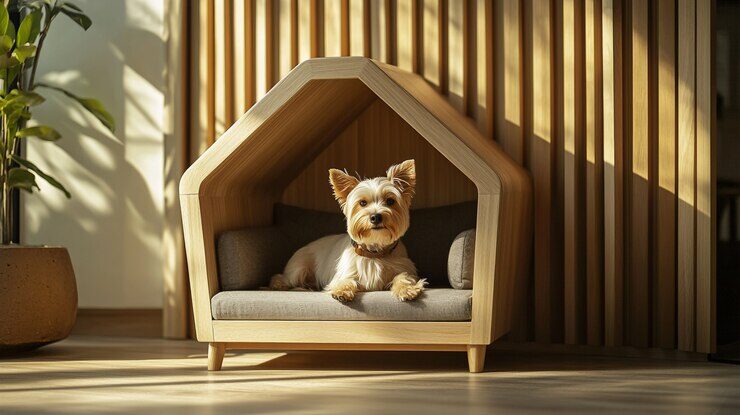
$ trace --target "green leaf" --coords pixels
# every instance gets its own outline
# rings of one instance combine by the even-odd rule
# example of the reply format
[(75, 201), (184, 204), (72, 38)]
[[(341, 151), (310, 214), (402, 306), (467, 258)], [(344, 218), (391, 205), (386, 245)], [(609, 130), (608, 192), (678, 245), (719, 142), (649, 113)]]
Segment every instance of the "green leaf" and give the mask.
[(82, 9), (74, 4), (70, 2), (64, 2), (62, 7), (67, 7), (78, 12), (82, 12)]
[(34, 188), (39, 189), (39, 188), (35, 180), (35, 175), (28, 170), (15, 167), (17, 168), (11, 168), (8, 172), (7, 180), (10, 187), (14, 188), (18, 188), (26, 191), (32, 193)]
[(10, 20), (8, 12), (4, 4), (0, 3), (0, 33), (5, 33), (8, 28)]
[(7, 29), (4, 33), (8, 36), (14, 41), (16, 40), (16, 32), (14, 23), (11, 21), (10, 20)]
[(11, 50), (11, 49), (13, 45), (13, 40), (10, 36), (6, 35), (0, 35), (0, 54), (4, 54)]
[(91, 27), (92, 23), (91, 19), (80, 10), (79, 7), (72, 5), (69, 3), (64, 3), (61, 7), (60, 11), (67, 16), (81, 27), (86, 31)]
[(49, 126), (40, 125), (24, 128), (17, 132), (16, 136), (20, 138), (35, 137), (47, 141), (56, 141), (61, 138), (61, 134)]
[(13, 161), (26, 168), (34, 172), (40, 176), (51, 185), (63, 192), (68, 199), (71, 198), (71, 195), (63, 185), (55, 179), (44, 172), (33, 163), (18, 156), (12, 155), (11, 157)]
[(30, 57), (35, 56), (36, 50), (36, 46), (32, 44), (24, 44), (26, 45), (19, 46), (14, 50), (12, 56), (16, 58), (21, 64)]
[(22, 107), (33, 106), (43, 103), (46, 99), (37, 93), (28, 91), (22, 91), (15, 89), (9, 93), (5, 103), (0, 108), (0, 110), (4, 111), (8, 108), (12, 106), (18, 106)]
[(16, 57), (14, 56), (9, 56), (5, 54), (0, 54), (0, 69), (11, 68), (19, 65), (20, 63)]
[(36, 10), (31, 13), (27, 14), (22, 21), (18, 29), (17, 36), (17, 42), (19, 45), (34, 42), (40, 31), (40, 22), (42, 15), (40, 11)]
[(101, 102), (93, 98), (86, 98), (80, 97), (62, 88), (43, 83), (38, 83), (37, 86), (48, 88), (58, 91), (75, 100), (93, 115), (111, 132), (115, 132), (115, 120), (107, 111), (104, 107)]

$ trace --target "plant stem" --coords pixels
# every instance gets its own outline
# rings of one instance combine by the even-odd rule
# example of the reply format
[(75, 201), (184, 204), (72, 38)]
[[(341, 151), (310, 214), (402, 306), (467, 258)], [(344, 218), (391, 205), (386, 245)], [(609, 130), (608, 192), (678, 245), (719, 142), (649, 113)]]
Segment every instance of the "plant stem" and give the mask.
[(28, 84), (27, 90), (31, 91), (35, 88), (34, 84), (41, 51), (50, 26), (53, 19), (53, 17), (49, 17), (49, 18), (45, 25), (44, 29), (41, 34), (39, 40), (38, 46), (37, 46), (34, 58), (33, 65), (30, 77)]

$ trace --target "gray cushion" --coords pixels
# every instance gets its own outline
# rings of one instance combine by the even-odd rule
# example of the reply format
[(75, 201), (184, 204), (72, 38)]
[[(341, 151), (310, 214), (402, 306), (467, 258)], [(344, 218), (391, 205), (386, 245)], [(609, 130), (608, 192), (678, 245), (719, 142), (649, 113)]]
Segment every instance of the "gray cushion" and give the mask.
[(470, 229), (460, 233), (453, 242), (450, 248), (447, 265), (449, 282), (452, 287), (456, 289), (472, 289), (473, 283), (474, 250), (475, 246), (475, 229)]
[(413, 302), (402, 302), (393, 297), (389, 291), (383, 291), (359, 293), (352, 303), (342, 303), (334, 299), (327, 292), (295, 291), (221, 291), (212, 298), (212, 308), (213, 318), (219, 320), (374, 320), (397, 321), (467, 321), (471, 319), (471, 302), (472, 290), (457, 290), (449, 289), (429, 289)]
[[(323, 236), (347, 232), (342, 213), (332, 213), (276, 204), (274, 211), (274, 226), (270, 227), (240, 229), (222, 233), (217, 240), (217, 255), (221, 290), (238, 290), (253, 289), (267, 285), (271, 275), (281, 272), (291, 255), (299, 248)], [(476, 201), (441, 207), (412, 210), (410, 227), (403, 239), (410, 258), (416, 265), (419, 275), (427, 279), (430, 287), (449, 287), (447, 265), (449, 249), (454, 239), (461, 231), (475, 227), (476, 215)]]
[(219, 237), (217, 244), (217, 252), (221, 290), (228, 290), (255, 289), (265, 285), (265, 280), (274, 274), (282, 272), (284, 258), (291, 255), (290, 247), (283, 243), (285, 238), (280, 229), (276, 227), (255, 227), (236, 232), (226, 232)]

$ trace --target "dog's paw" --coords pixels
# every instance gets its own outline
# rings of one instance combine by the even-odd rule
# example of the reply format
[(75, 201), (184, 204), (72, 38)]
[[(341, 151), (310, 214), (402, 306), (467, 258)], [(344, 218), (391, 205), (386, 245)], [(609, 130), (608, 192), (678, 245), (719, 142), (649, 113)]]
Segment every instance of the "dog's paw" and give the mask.
[(285, 280), (284, 276), (281, 274), (276, 274), (270, 279), (269, 289), (273, 290), (282, 291), (286, 291), (291, 289), (291, 287)]
[(394, 297), (401, 301), (411, 301), (417, 298), (423, 291), (427, 281), (424, 279), (416, 280), (407, 274), (400, 274), (395, 278), (391, 288), (391, 292)]
[(353, 301), (357, 292), (357, 284), (353, 281), (339, 284), (330, 291), (331, 296), (335, 299), (341, 302), (349, 302)]

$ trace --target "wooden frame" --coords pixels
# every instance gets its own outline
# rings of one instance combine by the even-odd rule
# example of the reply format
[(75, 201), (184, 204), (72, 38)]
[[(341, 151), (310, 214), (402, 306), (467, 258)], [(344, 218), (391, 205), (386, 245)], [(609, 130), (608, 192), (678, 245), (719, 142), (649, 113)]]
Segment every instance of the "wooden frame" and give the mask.
[[(225, 348), (321, 349), (436, 350), (467, 350), (471, 371), (482, 371), (486, 347), (511, 329), (514, 293), (524, 275), (531, 241), (531, 183), (527, 174), (492, 141), (484, 137), (470, 120), (460, 114), (420, 76), (366, 58), (346, 57), (313, 59), (300, 64), (222, 135), (184, 174), (179, 185), (197, 339), (209, 343), (209, 368), (219, 370)], [(219, 289), (216, 265), (215, 237), (227, 229), (270, 224), (273, 204), (279, 199), (284, 188), (343, 128), (377, 98), (384, 102), (475, 184), (478, 192), (477, 228), (472, 315), (471, 322), (284, 321), (213, 321), (210, 299)]]

